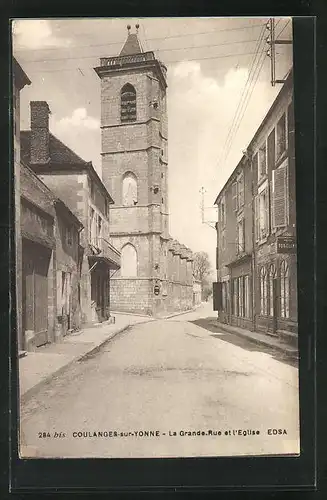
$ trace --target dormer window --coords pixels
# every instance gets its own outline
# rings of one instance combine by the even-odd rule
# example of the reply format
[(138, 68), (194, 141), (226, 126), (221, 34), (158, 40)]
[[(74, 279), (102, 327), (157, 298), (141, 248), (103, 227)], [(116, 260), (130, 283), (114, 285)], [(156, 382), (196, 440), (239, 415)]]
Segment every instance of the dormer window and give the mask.
[(121, 122), (131, 122), (136, 121), (136, 90), (132, 85), (128, 83), (128, 84), (124, 85), (121, 91)]

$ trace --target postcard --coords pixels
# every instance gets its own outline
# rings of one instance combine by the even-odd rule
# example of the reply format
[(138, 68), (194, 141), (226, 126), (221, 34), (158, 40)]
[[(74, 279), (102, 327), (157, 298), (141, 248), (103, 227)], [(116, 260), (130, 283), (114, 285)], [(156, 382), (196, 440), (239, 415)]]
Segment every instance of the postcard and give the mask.
[(296, 162), (293, 93), (292, 18), (205, 18), (14, 19), (12, 23), (13, 43), (12, 88), (15, 197), (16, 276), (19, 383), (19, 446), (21, 458), (123, 458), (297, 456), (300, 452), (299, 419), (296, 218), (295, 182)]

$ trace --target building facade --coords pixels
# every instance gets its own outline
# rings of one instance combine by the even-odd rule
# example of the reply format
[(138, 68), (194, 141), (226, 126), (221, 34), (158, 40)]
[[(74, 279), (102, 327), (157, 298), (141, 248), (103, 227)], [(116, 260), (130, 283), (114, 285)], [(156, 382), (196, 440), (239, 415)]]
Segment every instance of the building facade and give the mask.
[[(290, 72), (281, 90), (253, 138), (240, 162), (216, 199), (219, 216), (217, 227), (217, 268), (218, 318), (223, 322), (269, 334), (281, 336), (296, 342), (297, 328), (297, 275), (296, 230), (295, 169), (293, 86), (292, 72)], [(238, 185), (241, 178), (242, 186)]]
[(22, 249), (22, 328), (24, 335), (22, 345), (23, 350), (33, 350), (40, 346), (60, 339), (70, 331), (80, 327), (80, 307), (78, 295), (79, 276), (78, 265), (79, 241), (79, 232), (82, 228), (82, 224), (61, 200), (57, 199), (47, 187), (34, 173), (31, 169), (22, 163), (20, 172), (21, 184), (21, 227)]
[(253, 274), (252, 270), (253, 240), (252, 193), (252, 180), (251, 163), (247, 158), (243, 157), (216, 200), (218, 207), (217, 244), (217, 278), (221, 288), (221, 305), (219, 311), (219, 318), (222, 322), (241, 327), (252, 329), (253, 320), (252, 291)]
[(24, 87), (32, 83), (14, 57), (12, 60), (12, 76), (13, 80), (12, 93), (12, 118), (13, 128), (12, 132), (13, 140), (13, 161), (15, 209), (15, 246), (16, 296), (16, 321), (18, 349), (23, 350), (24, 336), (22, 325), (22, 241), (21, 237), (20, 194), (20, 93)]
[[(31, 106), (31, 131), (22, 131), (21, 135), (22, 157), (50, 190), (67, 205), (83, 226), (79, 236), (79, 246), (78, 263), (80, 278), (79, 292), (80, 312), (73, 313), (75, 318), (80, 314), (80, 323), (85, 324), (104, 321), (110, 319), (110, 275), (120, 267), (120, 254), (110, 242), (109, 223), (109, 207), (113, 202), (110, 195), (90, 162), (86, 162), (58, 139), (49, 130), (49, 105), (44, 101), (32, 101)], [(62, 275), (62, 279), (70, 283), (71, 277)], [(62, 284), (62, 288), (67, 285)]]
[(186, 310), (192, 308), (192, 254), (187, 248), (171, 240), (169, 233), (168, 195), (168, 137), (166, 83), (166, 67), (155, 58), (154, 52), (143, 52), (136, 33), (131, 33), (128, 27), (128, 38), (118, 57), (101, 58), (100, 65), (95, 70), (101, 81), (102, 176), (105, 185), (115, 200), (110, 212), (111, 237), (114, 244), (122, 253), (122, 267), (112, 279), (112, 307), (118, 311), (127, 311), (159, 316), (175, 310)]

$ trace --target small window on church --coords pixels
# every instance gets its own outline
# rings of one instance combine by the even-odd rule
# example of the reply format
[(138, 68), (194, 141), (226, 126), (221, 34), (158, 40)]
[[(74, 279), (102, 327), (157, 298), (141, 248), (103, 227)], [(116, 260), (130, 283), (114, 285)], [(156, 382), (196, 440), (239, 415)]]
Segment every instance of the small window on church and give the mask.
[(129, 122), (136, 121), (136, 91), (134, 87), (130, 84), (125, 84), (121, 90), (121, 122)]
[(137, 205), (138, 201), (138, 197), (137, 180), (135, 175), (131, 172), (127, 172), (124, 176), (123, 178), (122, 193), (122, 201), (124, 206), (133, 206)]
[(132, 244), (128, 243), (122, 248), (121, 255), (121, 277), (133, 277), (137, 276), (137, 252), (135, 248)]

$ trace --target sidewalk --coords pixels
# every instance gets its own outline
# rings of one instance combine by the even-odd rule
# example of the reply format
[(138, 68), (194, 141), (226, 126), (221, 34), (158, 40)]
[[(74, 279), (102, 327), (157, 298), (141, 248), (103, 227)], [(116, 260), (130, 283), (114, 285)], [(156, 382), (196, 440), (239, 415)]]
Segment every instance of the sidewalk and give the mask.
[(119, 314), (115, 313), (115, 324), (108, 324), (107, 322), (77, 331), (65, 337), (59, 343), (52, 343), (39, 348), (34, 352), (29, 352), (23, 357), (19, 359), (19, 373), (20, 395), (21, 402), (28, 400), (38, 389), (68, 368), (71, 364), (95, 353), (108, 341), (118, 334), (122, 332), (132, 325), (153, 321), (155, 319), (146, 316), (142, 316)]
[(251, 342), (256, 343), (263, 346), (271, 348), (288, 355), (294, 359), (298, 359), (298, 349), (293, 345), (275, 336), (248, 330), (223, 323), (219, 322), (216, 318), (210, 318), (209, 322), (211, 326), (215, 327), (215, 329), (220, 330), (240, 336), (246, 338)]

